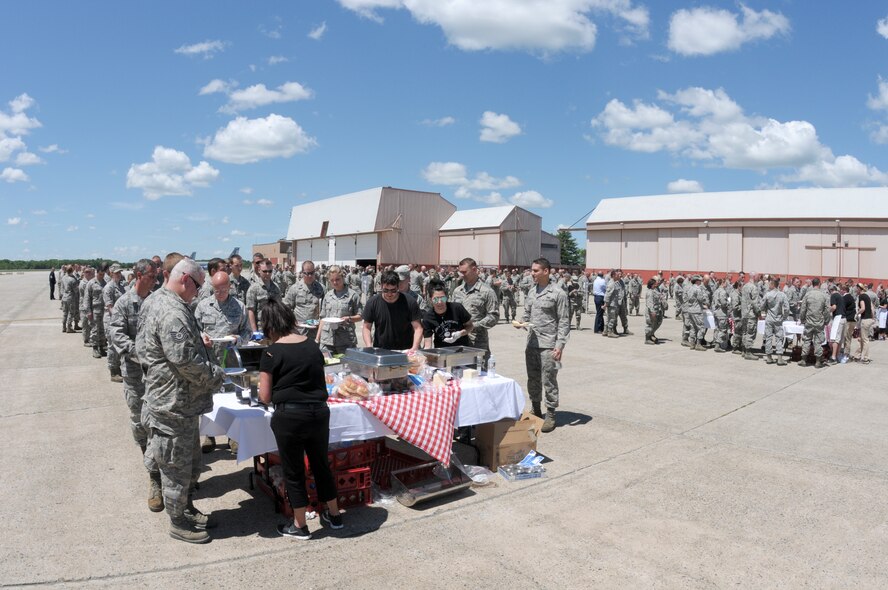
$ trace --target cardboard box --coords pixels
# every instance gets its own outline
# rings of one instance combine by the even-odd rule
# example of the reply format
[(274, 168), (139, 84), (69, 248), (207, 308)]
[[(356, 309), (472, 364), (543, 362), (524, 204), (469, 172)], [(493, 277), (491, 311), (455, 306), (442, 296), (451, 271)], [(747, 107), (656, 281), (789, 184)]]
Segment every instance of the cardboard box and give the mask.
[(475, 442), (480, 454), (479, 463), (495, 472), (500, 465), (516, 463), (522, 459), (531, 451), (537, 449), (537, 442), (543, 424), (543, 420), (526, 411), (518, 421), (507, 420), (475, 426)]

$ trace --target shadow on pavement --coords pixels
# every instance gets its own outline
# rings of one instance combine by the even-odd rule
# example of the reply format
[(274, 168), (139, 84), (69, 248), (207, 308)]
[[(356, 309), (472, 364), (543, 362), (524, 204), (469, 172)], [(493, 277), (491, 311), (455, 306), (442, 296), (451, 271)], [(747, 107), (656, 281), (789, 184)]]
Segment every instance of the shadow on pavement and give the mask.
[(556, 413), (556, 427), (571, 426), (581, 426), (586, 424), (593, 419), (591, 416), (584, 414), (568, 411), (564, 411), (558, 410)]

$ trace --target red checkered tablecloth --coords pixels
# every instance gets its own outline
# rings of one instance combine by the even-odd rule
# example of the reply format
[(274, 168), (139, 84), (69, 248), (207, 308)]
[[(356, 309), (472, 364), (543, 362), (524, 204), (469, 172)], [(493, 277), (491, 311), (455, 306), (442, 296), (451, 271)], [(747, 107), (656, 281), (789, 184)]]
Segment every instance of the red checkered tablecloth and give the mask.
[(381, 396), (359, 401), (330, 398), (327, 403), (355, 403), (364, 407), (405, 441), (421, 449), (445, 465), (449, 465), (452, 445), (454, 423), (461, 393), (459, 384), (438, 387), (428, 391)]

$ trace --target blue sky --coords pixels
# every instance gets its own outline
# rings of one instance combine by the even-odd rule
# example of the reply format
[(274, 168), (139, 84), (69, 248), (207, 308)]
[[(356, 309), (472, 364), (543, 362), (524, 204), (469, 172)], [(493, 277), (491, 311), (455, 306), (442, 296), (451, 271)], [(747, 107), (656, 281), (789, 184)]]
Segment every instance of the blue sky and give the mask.
[(638, 2), (628, 0), (318, 0), (298, 2), (27, 2), (8, 5), (0, 49), (5, 57), (0, 85), (0, 258), (103, 257), (127, 261), (173, 250), (209, 257), (285, 236), (292, 205), (378, 186), (437, 191), (461, 209), (514, 202), (541, 215), (546, 230), (583, 221), (600, 198), (696, 191), (722, 191), (780, 187), (888, 185), (888, 5), (876, 2)]

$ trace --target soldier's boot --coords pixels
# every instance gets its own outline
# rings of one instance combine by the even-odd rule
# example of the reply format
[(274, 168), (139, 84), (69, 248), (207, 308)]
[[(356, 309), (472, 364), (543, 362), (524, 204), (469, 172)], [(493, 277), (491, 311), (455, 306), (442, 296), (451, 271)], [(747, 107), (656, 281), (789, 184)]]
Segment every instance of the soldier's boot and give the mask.
[(100, 348), (100, 353), (102, 357), (107, 357), (107, 348), (103, 347)]
[(199, 511), (193, 504), (193, 499), (189, 496), (188, 504), (184, 512), (185, 518), (196, 528), (202, 530), (213, 528), (216, 523), (211, 522), (209, 516)]
[(615, 332), (611, 331), (606, 333), (606, 336), (610, 338), (619, 338), (619, 337)]
[(815, 368), (819, 369), (824, 367), (825, 366), (823, 362), (822, 357), (817, 357), (816, 360), (815, 364)]
[(726, 353), (727, 349), (724, 344), (719, 344), (715, 346), (715, 352), (718, 353)]
[(537, 417), (539, 418), (543, 418), (543, 415), (541, 407), (541, 402), (532, 402), (532, 414)]
[(238, 451), (239, 445), (237, 441), (229, 438), (229, 448), (231, 453), (236, 456)]
[(647, 336), (649, 337), (646, 337), (645, 342), (646, 345), (652, 345), (656, 344), (655, 339), (655, 338), (651, 336)]
[(204, 453), (208, 453), (212, 452), (215, 448), (216, 444), (215, 437), (206, 436), (201, 438), (201, 451)]
[(149, 496), (147, 502), (149, 510), (153, 512), (160, 512), (164, 510), (164, 504), (162, 492), (162, 487), (160, 473), (149, 473)]
[(93, 347), (93, 352), (92, 354), (93, 358), (102, 358), (102, 356), (101, 351), (99, 347)]
[(82, 329), (78, 322), (75, 322), (74, 325), (74, 329), (75, 331), (79, 330), (83, 330)]
[(809, 365), (806, 358), (802, 358), (797, 364), (801, 367), (808, 367)]
[(707, 351), (708, 349), (707, 347), (699, 342), (698, 342), (694, 348), (693, 349), (693, 350), (698, 351)]
[(786, 366), (787, 364), (786, 360), (782, 354), (777, 355), (776, 364), (779, 366)]
[(773, 364), (777, 362), (772, 356), (769, 352), (765, 357), (766, 364)]
[(544, 433), (548, 433), (553, 431), (556, 427), (555, 416), (555, 409), (548, 409), (541, 431)]
[(748, 351), (743, 354), (743, 358), (746, 360), (751, 360), (755, 361), (759, 360), (759, 357), (758, 357), (753, 353), (750, 351)]
[(635, 334), (624, 327), (623, 335), (630, 336)]
[(691, 345), (687, 339), (683, 339), (681, 342), (681, 346), (690, 347)]
[(199, 544), (208, 543), (211, 539), (207, 531), (196, 528), (185, 516), (180, 518), (171, 519), (169, 534), (172, 538), (190, 543)]
[(110, 381), (117, 383), (122, 383), (123, 381), (121, 371), (119, 367), (115, 368), (110, 368)]
[(744, 354), (744, 352), (741, 347), (735, 347), (732, 352), (733, 354), (742, 355)]

